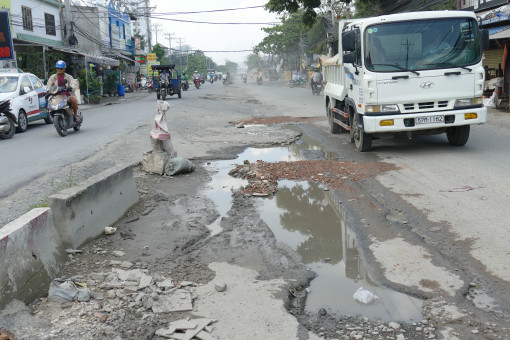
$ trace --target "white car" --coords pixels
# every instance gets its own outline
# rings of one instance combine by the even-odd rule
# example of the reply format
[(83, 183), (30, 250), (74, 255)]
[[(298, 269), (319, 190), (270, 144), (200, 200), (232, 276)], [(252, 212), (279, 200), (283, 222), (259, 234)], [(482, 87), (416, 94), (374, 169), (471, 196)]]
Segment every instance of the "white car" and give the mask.
[(10, 110), (15, 115), (17, 124), (17, 132), (22, 132), (26, 131), (29, 123), (37, 120), (44, 119), (47, 124), (52, 124), (53, 120), (46, 108), (46, 98), (45, 100), (46, 89), (42, 82), (34, 74), (28, 73), (3, 72), (0, 69), (0, 101), (11, 99)]

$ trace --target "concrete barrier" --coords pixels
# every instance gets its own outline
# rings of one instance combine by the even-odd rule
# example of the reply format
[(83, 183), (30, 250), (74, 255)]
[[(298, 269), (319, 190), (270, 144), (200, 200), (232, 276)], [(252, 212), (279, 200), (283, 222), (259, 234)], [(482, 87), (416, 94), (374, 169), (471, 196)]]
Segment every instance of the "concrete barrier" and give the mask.
[(54, 224), (66, 248), (77, 248), (88, 241), (97, 237), (103, 233), (106, 226), (111, 226), (116, 222), (137, 202), (139, 198), (133, 176), (133, 170), (131, 165), (118, 165), (90, 178), (78, 185), (64, 190), (49, 197), (49, 204), (53, 213)]
[(0, 309), (4, 308), (11, 300), (16, 299), (29, 303), (35, 299), (47, 294), (49, 284), (67, 260), (67, 255), (61, 239), (53, 224), (52, 213), (49, 208), (36, 208), (6, 225), (0, 229)]

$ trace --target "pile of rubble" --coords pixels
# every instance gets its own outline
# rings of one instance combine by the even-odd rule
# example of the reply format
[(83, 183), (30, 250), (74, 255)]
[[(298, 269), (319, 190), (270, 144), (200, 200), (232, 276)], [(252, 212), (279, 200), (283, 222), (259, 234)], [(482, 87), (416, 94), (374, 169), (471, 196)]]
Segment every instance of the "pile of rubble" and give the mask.
[[(57, 279), (53, 282), (60, 290), (51, 289), (48, 298), (42, 300), (34, 309), (34, 315), (51, 319), (51, 330), (47, 330), (48, 338), (65, 338), (78, 335), (82, 339), (103, 338), (121, 339), (127, 334), (148, 334), (147, 325), (151, 325), (152, 333), (161, 337), (178, 340), (213, 340), (218, 339), (212, 335), (214, 319), (201, 318), (193, 320), (188, 319), (180, 319), (168, 322), (169, 312), (175, 318), (181, 312), (193, 312), (193, 300), (198, 297), (195, 292), (196, 283), (188, 281), (175, 282), (170, 278), (160, 274), (149, 275), (148, 269), (135, 269), (127, 270), (115, 267), (109, 272), (93, 272), (86, 276), (78, 276), (68, 279)], [(78, 289), (82, 295), (90, 298), (74, 298), (72, 294), (59, 294), (55, 295), (55, 291), (62, 292), (67, 289), (71, 293)], [(133, 325), (131, 329), (114, 329), (120, 322)], [(111, 265), (118, 266), (120, 261), (111, 261)], [(30, 336), (30, 329), (22, 336)], [(70, 296), (65, 302), (63, 296)]]
[(342, 187), (346, 180), (358, 181), (370, 177), (374, 176), (382, 172), (394, 170), (395, 166), (389, 163), (379, 162), (361, 163), (330, 160), (308, 160), (272, 163), (259, 160), (253, 164), (246, 160), (243, 165), (238, 165), (228, 173), (229, 175), (248, 180), (248, 185), (239, 189), (249, 196), (270, 196), (277, 192), (278, 188), (278, 180), (282, 179), (318, 182), (322, 184), (325, 189), (337, 189)]

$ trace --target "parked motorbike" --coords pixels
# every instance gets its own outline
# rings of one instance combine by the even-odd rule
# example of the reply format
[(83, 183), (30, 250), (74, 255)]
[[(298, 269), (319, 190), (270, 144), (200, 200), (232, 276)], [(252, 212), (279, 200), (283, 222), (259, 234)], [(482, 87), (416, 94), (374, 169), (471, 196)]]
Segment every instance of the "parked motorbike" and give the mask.
[(16, 117), (11, 113), (10, 108), (10, 100), (5, 100), (0, 102), (0, 139), (8, 139), (13, 137), (15, 133)]
[(189, 88), (189, 84), (187, 80), (182, 80), (181, 83), (181, 88), (183, 91), (187, 91)]
[(194, 80), (194, 84), (197, 89), (199, 89), (201, 84), (201, 82), (199, 78), (195, 78)]
[(312, 94), (315, 95), (320, 95), (321, 91), (323, 90), (323, 86), (321, 81), (314, 81), (316, 82), (312, 82)]
[(262, 85), (262, 78), (263, 77), (259, 76), (257, 78), (257, 85)]
[(53, 118), (54, 126), (57, 132), (60, 136), (65, 137), (69, 128), (73, 128), (75, 131), (79, 131), (83, 122), (82, 112), (78, 111), (78, 115), (81, 121), (77, 123), (74, 118), (74, 113), (68, 102), (67, 96), (60, 93), (64, 91), (69, 91), (73, 90), (69, 87), (68, 88), (66, 80), (64, 80), (64, 86), (53, 86), (48, 92), (49, 97), (48, 100), (47, 109), (49, 113)]

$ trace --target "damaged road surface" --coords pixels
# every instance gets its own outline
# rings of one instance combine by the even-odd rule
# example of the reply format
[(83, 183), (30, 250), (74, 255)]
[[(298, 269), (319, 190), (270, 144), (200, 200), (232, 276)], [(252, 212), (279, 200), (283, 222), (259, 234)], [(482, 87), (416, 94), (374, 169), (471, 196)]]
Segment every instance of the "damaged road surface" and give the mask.
[[(69, 262), (59, 275), (61, 288), (82, 291), (81, 297), (64, 300), (55, 297), (55, 290), (27, 306), (16, 300), (0, 312), (0, 337), (23, 339), (414, 339), (509, 339), (510, 291), (504, 259), (509, 257), (507, 250), (475, 247), (490, 236), (479, 238), (468, 220), (462, 224), (470, 238), (463, 241), (455, 208), (462, 210), (466, 201), (502, 199), (491, 181), (467, 182), (471, 175), (459, 173), (454, 183), (443, 180), (413, 180), (434, 163), (425, 143), (382, 143), (382, 150), (360, 155), (353, 150), (348, 134), (329, 135), (321, 97), (312, 96), (309, 90), (237, 84), (226, 87), (206, 84), (200, 91), (188, 91), (181, 101), (171, 100), (167, 118), (173, 145), (180, 156), (192, 160), (196, 171), (169, 177), (144, 172), (139, 162), (150, 146), (147, 140), (155, 107), (154, 98), (147, 98), (147, 106), (152, 108), (146, 125), (129, 132), (123, 141), (109, 145), (89, 160), (70, 165), (78, 178), (88, 170), (108, 162), (135, 161), (134, 176), (140, 200), (135, 206), (104, 235), (76, 250), (69, 250)], [(438, 136), (432, 146), (437, 158), (451, 157), (466, 163), (471, 154), (441, 144)], [(489, 254), (501, 254), (492, 267), (485, 261)], [(127, 153), (124, 142), (136, 137), (148, 143), (131, 143)], [(205, 110), (215, 118), (203, 120)], [(494, 228), (509, 233), (495, 221)], [(220, 109), (210, 111), (211, 104), (219, 104)], [(498, 211), (500, 219), (510, 214)], [(479, 127), (496, 129), (489, 124)]]

